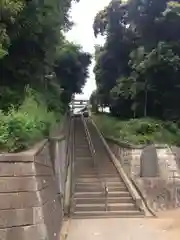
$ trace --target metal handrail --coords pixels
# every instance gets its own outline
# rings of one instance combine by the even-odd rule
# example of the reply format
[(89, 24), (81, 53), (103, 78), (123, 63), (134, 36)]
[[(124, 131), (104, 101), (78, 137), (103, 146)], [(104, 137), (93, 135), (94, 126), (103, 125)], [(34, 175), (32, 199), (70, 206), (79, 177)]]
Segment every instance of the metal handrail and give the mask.
[(70, 144), (71, 148), (71, 194), (70, 192), (71, 204), (70, 212), (71, 214), (73, 207), (74, 209), (74, 195), (73, 197), (74, 193), (74, 169), (75, 153), (74, 149), (75, 141), (75, 133), (74, 118), (72, 120), (72, 130), (71, 135), (72, 133), (71, 137), (72, 135), (71, 142), (71, 146)]
[(99, 164), (97, 164), (96, 159), (96, 153), (94, 145), (92, 141), (92, 140), (87, 124), (83, 115), (83, 113), (81, 116), (85, 131), (88, 142), (89, 148), (90, 149), (93, 160), (94, 167), (98, 176), (98, 177), (100, 181), (100, 183), (103, 189), (105, 200), (105, 209), (107, 212), (108, 208), (107, 200), (108, 196), (108, 188), (106, 182), (107, 181), (103, 181), (100, 175), (99, 166)]
[(65, 136), (67, 136), (66, 139), (66, 154), (65, 167), (66, 171), (65, 180), (65, 184), (67, 181), (67, 170), (69, 166), (70, 162), (71, 154), (70, 155), (71, 151), (71, 150), (69, 146), (71, 141), (70, 136), (71, 138), (72, 125), (72, 121), (71, 117), (69, 117), (68, 128), (68, 134)]
[(91, 138), (89, 131), (87, 127), (86, 121), (85, 120), (83, 114), (81, 116), (85, 131), (88, 142), (89, 148), (90, 149), (93, 160), (94, 168), (96, 165), (95, 156), (96, 152)]
[[(64, 199), (64, 209), (68, 215), (69, 212), (70, 214), (71, 207), (72, 185), (71, 187), (72, 177), (72, 142), (72, 138), (73, 124), (73, 120), (71, 116), (69, 116), (67, 125), (68, 127), (66, 133), (66, 146), (65, 153), (66, 151), (65, 169), (66, 169), (64, 179)], [(67, 196), (68, 198), (68, 206), (67, 203)], [(67, 190), (66, 187), (66, 183), (67, 185)], [(68, 182), (69, 180), (69, 184)]]

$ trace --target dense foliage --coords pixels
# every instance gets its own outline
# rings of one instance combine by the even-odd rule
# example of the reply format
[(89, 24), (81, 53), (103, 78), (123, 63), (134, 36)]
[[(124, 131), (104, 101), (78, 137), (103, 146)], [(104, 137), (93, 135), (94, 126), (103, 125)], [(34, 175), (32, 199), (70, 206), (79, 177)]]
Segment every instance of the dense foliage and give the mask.
[[(72, 43), (68, 43), (65, 39), (62, 32), (67, 29), (71, 25), (68, 19), (68, 12), (71, 1), (69, 0), (38, 1), (32, 0), (28, 1), (20, 0), (13, 1), (9, 0), (1, 0), (0, 4), (2, 9), (1, 13), (0, 32), (0, 45), (1, 51), (0, 64), (1, 77), (0, 86), (0, 96), (1, 100), (0, 107), (6, 110), (10, 103), (16, 104), (23, 99), (22, 97), (26, 84), (38, 91), (42, 91), (46, 92), (55, 85), (56, 91), (59, 84), (59, 89), (64, 87), (64, 83), (65, 81), (70, 89), (64, 89), (72, 94), (80, 91), (84, 83), (87, 76), (87, 68), (90, 62), (90, 57), (88, 53), (84, 53), (79, 46)], [(71, 89), (70, 81), (74, 81), (74, 85), (78, 87)], [(79, 71), (86, 74), (79, 77)], [(74, 73), (70, 75), (63, 72), (72, 72)], [(55, 73), (58, 68), (58, 77)], [(79, 68), (74, 67), (78, 64)], [(69, 58), (71, 61), (67, 62)], [(82, 64), (79, 66), (79, 62)]]
[[(78, 2), (78, 0), (0, 0), (0, 92), (0, 105), (2, 121), (1, 120), (0, 146), (6, 142), (10, 135), (3, 135), (3, 131), (9, 123), (9, 119), (17, 120), (18, 125), (24, 124), (23, 128), (26, 126), (23, 121), (28, 120), (29, 116), (28, 112), (22, 117), (21, 107), (26, 106), (26, 99), (32, 97), (32, 105), (34, 104), (35, 113), (39, 108), (39, 115), (41, 112), (41, 106), (47, 110), (49, 114), (53, 113), (62, 113), (67, 107), (74, 93), (80, 93), (88, 74), (88, 69), (91, 59), (90, 55), (82, 50), (81, 47), (66, 40), (64, 32), (69, 30), (72, 25), (69, 16), (69, 12), (72, 1)], [(43, 104), (39, 104), (39, 100), (34, 102), (32, 95), (27, 94), (26, 87), (40, 97)], [(33, 120), (28, 127), (29, 129), (34, 126)]]
[(69, 102), (71, 99), (72, 94), (77, 93), (81, 93), (81, 89), (83, 85), (84, 86), (86, 78), (88, 77), (88, 68), (87, 68), (90, 63), (90, 55), (81, 51), (81, 47), (77, 45), (75, 45), (71, 43), (66, 42), (59, 47), (61, 48), (58, 48), (57, 53), (57, 58), (56, 58), (54, 70), (58, 81), (60, 85), (63, 90), (61, 97), (62, 102), (65, 103)]
[(119, 1), (113, 1), (103, 10), (97, 14), (94, 23), (94, 31), (95, 35), (101, 34), (106, 36), (106, 41), (104, 46), (96, 48), (96, 65), (94, 69), (97, 85), (97, 92), (92, 96), (94, 102), (98, 102), (101, 105), (109, 106), (111, 113), (115, 116), (119, 116), (127, 118), (138, 117), (154, 117), (162, 119), (179, 119), (180, 115), (180, 110), (179, 106), (180, 98), (180, 82), (179, 78), (180, 74), (180, 1), (160, 0), (135, 0)]
[[(7, 113), (0, 111), (0, 116), (1, 120), (0, 127), (0, 150), (3, 151), (13, 152), (23, 150), (27, 148), (43, 138), (49, 136), (49, 132), (52, 127), (56, 126), (56, 122), (57, 118), (56, 113), (48, 110), (46, 102), (44, 102), (44, 97), (38, 93), (37, 93), (32, 90), (27, 88), (26, 91), (26, 96), (23, 103), (18, 109), (18, 110), (11, 107)], [(62, 119), (63, 115), (62, 117), (59, 113), (57, 117)]]
[(133, 144), (137, 145), (141, 144), (143, 145), (151, 143), (159, 144), (180, 145), (180, 126), (178, 123), (174, 123), (170, 121), (165, 121), (149, 118), (145, 118), (137, 119), (137, 118), (122, 120), (116, 117), (113, 117), (108, 114), (100, 114), (93, 115), (93, 118), (96, 123), (98, 127), (106, 138), (117, 141), (122, 144), (123, 143)]

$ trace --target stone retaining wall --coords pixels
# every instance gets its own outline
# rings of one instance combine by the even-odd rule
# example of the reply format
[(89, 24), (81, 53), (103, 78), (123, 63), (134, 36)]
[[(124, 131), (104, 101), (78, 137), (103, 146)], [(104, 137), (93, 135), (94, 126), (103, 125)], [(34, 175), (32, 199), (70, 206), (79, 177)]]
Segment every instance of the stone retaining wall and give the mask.
[[(132, 147), (128, 145), (117, 143), (113, 141), (108, 140), (108, 144), (110, 147), (112, 151), (119, 160), (125, 171), (128, 176), (133, 178), (140, 177), (141, 173), (141, 157), (144, 151), (145, 147), (139, 146), (132, 146)], [(160, 145), (155, 146), (157, 155), (157, 159), (159, 167), (159, 175), (165, 180), (172, 178), (172, 177), (173, 171), (175, 175), (180, 177), (180, 168), (175, 155), (168, 146), (164, 145), (160, 146)]]
[(180, 185), (177, 181), (178, 187), (179, 188), (175, 188), (173, 182), (168, 182), (162, 179), (163, 178), (156, 177), (158, 178), (138, 178), (134, 179), (135, 182), (139, 189), (140, 189), (143, 196), (146, 200), (149, 206), (155, 211), (159, 211), (180, 207)]
[(142, 151), (142, 149), (138, 149), (132, 148), (127, 145), (128, 146), (121, 144), (123, 145), (119, 145), (109, 140), (108, 139), (108, 144), (111, 150), (119, 160), (122, 166), (126, 173), (129, 177), (134, 176), (140, 176), (140, 158)]
[[(48, 140), (45, 140), (32, 149), (23, 153), (11, 154), (0, 154), (0, 240), (59, 240), (59, 236), (63, 213), (62, 204), (59, 197), (59, 193), (64, 189), (60, 185), (60, 178), (63, 183), (62, 175), (61, 164), (59, 161), (64, 148), (61, 144), (54, 140), (56, 152), (54, 154), (54, 158), (51, 157), (50, 150), (50, 144)], [(63, 160), (65, 162), (65, 156)]]
[[(180, 156), (176, 156), (176, 155), (169, 147), (165, 145), (160, 146), (160, 145), (155, 146), (156, 150), (158, 169), (158, 173), (156, 177), (149, 178), (141, 177), (142, 166), (141, 163), (141, 159), (144, 152), (145, 146), (131, 146), (127, 144), (117, 142), (113, 140), (108, 139), (107, 141), (112, 151), (120, 162), (123, 168), (127, 175), (134, 183), (143, 196), (147, 201), (152, 208), (156, 211), (180, 206), (180, 167), (179, 163)], [(153, 160), (149, 155), (149, 161)]]

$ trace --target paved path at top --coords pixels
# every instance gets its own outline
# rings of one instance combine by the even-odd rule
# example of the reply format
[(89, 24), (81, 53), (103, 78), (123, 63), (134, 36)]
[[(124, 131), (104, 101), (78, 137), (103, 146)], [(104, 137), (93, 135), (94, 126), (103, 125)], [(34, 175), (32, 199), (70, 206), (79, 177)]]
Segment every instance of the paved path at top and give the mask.
[[(160, 220), (155, 219), (151, 220), (147, 219), (89, 219), (87, 220), (71, 220), (69, 232), (67, 240), (172, 240), (167, 235), (165, 230), (156, 228), (153, 223)], [(172, 239), (175, 240), (177, 239)]]

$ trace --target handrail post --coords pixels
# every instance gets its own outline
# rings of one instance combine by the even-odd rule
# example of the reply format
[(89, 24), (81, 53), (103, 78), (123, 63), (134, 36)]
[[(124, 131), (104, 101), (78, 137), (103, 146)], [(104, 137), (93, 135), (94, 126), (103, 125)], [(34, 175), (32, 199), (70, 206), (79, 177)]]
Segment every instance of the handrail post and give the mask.
[(105, 211), (108, 211), (108, 205), (107, 201), (108, 195), (108, 188), (105, 182)]

